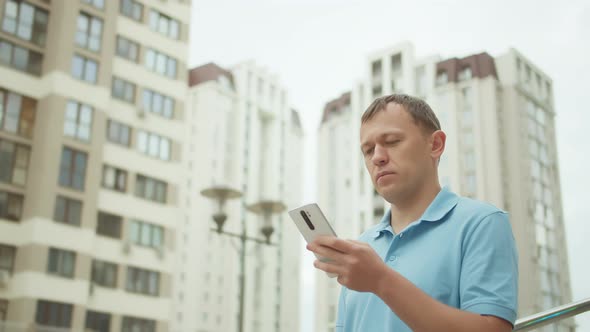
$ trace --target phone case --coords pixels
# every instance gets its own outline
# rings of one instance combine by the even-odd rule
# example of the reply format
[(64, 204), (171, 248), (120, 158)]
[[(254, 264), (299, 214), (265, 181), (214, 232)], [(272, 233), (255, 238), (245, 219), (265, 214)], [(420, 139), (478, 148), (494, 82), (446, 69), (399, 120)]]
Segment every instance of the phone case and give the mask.
[[(321, 210), (317, 204), (313, 203), (295, 209), (288, 212), (291, 218), (300, 232), (303, 236), (307, 243), (313, 242), (316, 237), (322, 235), (333, 236), (337, 236)], [(326, 273), (331, 277), (336, 277), (337, 275), (330, 273)], [(320, 261), (324, 258), (316, 256)]]

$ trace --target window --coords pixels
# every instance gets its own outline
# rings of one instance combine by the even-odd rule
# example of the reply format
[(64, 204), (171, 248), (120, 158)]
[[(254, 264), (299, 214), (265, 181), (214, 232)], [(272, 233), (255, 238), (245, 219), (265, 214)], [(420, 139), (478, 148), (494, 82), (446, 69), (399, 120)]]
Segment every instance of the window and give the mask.
[(0, 191), (0, 218), (16, 221), (18, 221), (22, 218), (23, 200), (24, 200), (22, 195), (15, 194), (4, 191)]
[(41, 54), (19, 46), (17, 46), (7, 41), (0, 39), (0, 62), (15, 69), (39, 76), (41, 72), (41, 66), (43, 58)]
[(71, 304), (67, 304), (63, 303), (40, 300), (37, 303), (36, 319), (36, 323), (41, 325), (61, 327), (68, 328), (71, 326), (71, 322), (73, 306)]
[(122, 0), (121, 2), (120, 9), (120, 13), (136, 21), (142, 22), (143, 10), (143, 5), (138, 2), (134, 0)]
[(157, 296), (159, 292), (159, 272), (152, 271), (133, 267), (127, 267), (127, 279), (126, 290), (131, 292)]
[(16, 251), (16, 247), (12, 246), (4, 245), (0, 244), (0, 271), (6, 271), (11, 274), (13, 270)]
[(176, 78), (177, 61), (173, 58), (169, 56), (154, 50), (148, 48), (146, 53), (145, 60), (145, 66), (149, 69), (155, 72), (166, 76), (172, 78)]
[(74, 278), (75, 256), (76, 254), (72, 251), (58, 249), (54, 248), (50, 248), (49, 255), (47, 271), (48, 273), (70, 278)]
[(0, 182), (1, 182), (23, 186), (26, 184), (27, 173), (30, 156), (30, 149), (28, 146), (0, 139)]
[(64, 125), (64, 135), (73, 137), (79, 140), (86, 141), (90, 141), (92, 122), (92, 117), (93, 109), (88, 105), (73, 101), (67, 101)]
[(131, 128), (126, 125), (113, 120), (109, 120), (108, 123), (107, 135), (107, 139), (112, 142), (126, 146), (129, 146), (130, 142)]
[(138, 174), (136, 180), (136, 185), (135, 192), (136, 196), (150, 200), (165, 203), (166, 201), (167, 184), (165, 182), (144, 176)]
[(471, 109), (471, 108), (473, 104), (473, 97), (472, 90), (470, 87), (466, 87), (461, 90), (463, 101), (464, 110), (465, 109)]
[(458, 77), (459, 81), (463, 81), (468, 80), (472, 78), (472, 71), (470, 67), (465, 67), (459, 72)]
[(149, 25), (152, 30), (174, 39), (178, 39), (180, 32), (180, 26), (178, 21), (167, 16), (154, 10), (150, 10)]
[(0, 89), (0, 129), (27, 138), (32, 138), (36, 105), (36, 100), (5, 90)]
[(163, 160), (170, 160), (170, 146), (171, 144), (170, 139), (159, 136), (159, 135), (140, 130), (138, 132), (138, 136), (137, 147), (139, 151), (149, 156)]
[(442, 71), (438, 73), (436, 77), (436, 85), (443, 85), (447, 83), (448, 83), (448, 75), (446, 71)]
[(138, 331), (145, 332), (156, 332), (156, 324), (154, 320), (143, 319), (124, 316), (123, 321), (122, 332), (134, 332)]
[(167, 118), (172, 118), (174, 113), (174, 101), (172, 98), (144, 88), (143, 95), (143, 109), (150, 112), (155, 113)]
[(103, 187), (114, 190), (124, 192), (126, 191), (127, 172), (123, 170), (113, 167), (105, 165), (103, 169), (103, 182), (102, 180)]
[(0, 299), (0, 321), (5, 321), (7, 316), (8, 304), (8, 300), (6, 300)]
[(473, 113), (472, 111), (468, 109), (464, 109), (464, 110), (465, 111), (461, 112), (462, 116), (461, 120), (461, 124), (463, 128), (471, 128), (471, 127), (473, 124)]
[(110, 314), (92, 311), (87, 311), (85, 325), (85, 329), (96, 332), (110, 332), (110, 318), (111, 318)]
[(130, 103), (134, 103), (135, 99), (136, 85), (128, 81), (115, 77), (114, 76), (112, 83), (112, 96), (116, 98)]
[(85, 3), (89, 4), (98, 9), (104, 9), (104, 0), (82, 0), (83, 3)]
[(117, 274), (117, 266), (116, 264), (98, 260), (93, 260), (92, 266), (92, 270), (91, 274), (92, 282), (99, 285), (112, 288), (116, 288)]
[(40, 46), (44, 46), (46, 41), (46, 34), (48, 19), (48, 12), (38, 8), (24, 1), (8, 0), (5, 4), (3, 21), (2, 26), (3, 31), (14, 35), (21, 39), (29, 41)]
[(158, 248), (162, 247), (163, 241), (163, 234), (164, 232), (163, 227), (139, 221), (131, 221), (131, 230), (130, 235), (131, 241), (135, 244), (151, 247)]
[(117, 36), (116, 54), (131, 61), (136, 62), (138, 61), (139, 49), (139, 44), (121, 36)]
[(86, 164), (87, 164), (87, 154), (83, 152), (74, 150), (63, 146), (59, 177), (59, 184), (65, 187), (68, 187), (79, 190), (83, 190), (84, 188)]
[(57, 196), (55, 205), (54, 216), (55, 221), (78, 226), (80, 225), (81, 221), (82, 202), (78, 200), (71, 199), (63, 196)]
[(121, 238), (121, 233), (122, 217), (117, 215), (98, 211), (98, 217), (96, 233), (100, 235), (106, 236), (118, 239)]
[(75, 41), (77, 45), (83, 48), (96, 52), (100, 51), (101, 45), (101, 41), (103, 21), (98, 18), (85, 13), (80, 13), (78, 17), (77, 24), (77, 29), (75, 37)]
[(98, 65), (96, 61), (87, 58), (79, 55), (75, 54), (72, 61), (72, 65), (71, 72), (74, 77), (81, 80), (91, 83), (96, 83), (97, 79), (98, 69)]

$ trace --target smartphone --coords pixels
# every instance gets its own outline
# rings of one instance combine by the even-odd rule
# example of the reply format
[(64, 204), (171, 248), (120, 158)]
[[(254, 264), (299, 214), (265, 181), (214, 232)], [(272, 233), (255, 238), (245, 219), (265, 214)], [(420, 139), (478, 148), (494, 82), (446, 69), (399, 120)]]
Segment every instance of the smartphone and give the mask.
[[(292, 210), (288, 212), (298, 229), (303, 236), (307, 243), (313, 242), (316, 237), (322, 235), (332, 236), (336, 237), (336, 234), (321, 210), (317, 204), (312, 203)], [(333, 278), (338, 275), (331, 273), (327, 273), (328, 276)], [(317, 258), (322, 261), (328, 261), (328, 260), (316, 255)]]

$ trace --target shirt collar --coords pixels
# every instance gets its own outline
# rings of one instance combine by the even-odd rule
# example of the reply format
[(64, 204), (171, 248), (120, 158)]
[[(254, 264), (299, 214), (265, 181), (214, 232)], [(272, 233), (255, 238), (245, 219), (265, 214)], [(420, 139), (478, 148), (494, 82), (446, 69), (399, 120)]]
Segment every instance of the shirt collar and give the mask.
[[(459, 198), (456, 194), (450, 191), (447, 187), (443, 187), (417, 222), (425, 221), (430, 222), (436, 222), (441, 220), (455, 207), (458, 202)], [(391, 214), (391, 209), (389, 208), (381, 220), (379, 224), (375, 227), (373, 236), (375, 240), (377, 238), (385, 231), (395, 234), (390, 224)]]

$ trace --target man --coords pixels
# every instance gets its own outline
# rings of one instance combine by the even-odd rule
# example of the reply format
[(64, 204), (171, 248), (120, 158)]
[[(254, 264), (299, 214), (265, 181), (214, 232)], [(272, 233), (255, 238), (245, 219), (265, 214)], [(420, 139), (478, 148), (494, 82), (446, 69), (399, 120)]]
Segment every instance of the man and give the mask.
[(338, 275), (338, 281), (343, 287), (340, 296), (336, 332), (426, 331), (479, 332), (492, 331), (496, 332), (511, 331), (516, 318), (518, 269), (515, 244), (507, 214), (491, 205), (458, 196), (439, 185), (437, 167), (445, 146), (446, 137), (433, 111), (424, 101), (405, 95), (394, 94), (376, 99), (363, 114), (360, 132), (361, 148), (366, 167), (379, 194), (391, 205), (381, 222), (362, 234), (359, 242), (329, 237), (321, 237), (308, 245), (308, 249), (330, 260), (314, 261), (314, 267)]

